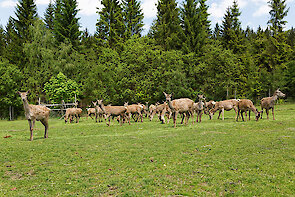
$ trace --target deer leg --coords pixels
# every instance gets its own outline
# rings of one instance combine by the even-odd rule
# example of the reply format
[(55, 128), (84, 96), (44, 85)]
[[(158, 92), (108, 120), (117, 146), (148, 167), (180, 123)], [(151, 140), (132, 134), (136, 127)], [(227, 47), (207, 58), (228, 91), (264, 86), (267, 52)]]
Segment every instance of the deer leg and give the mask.
[(130, 121), (132, 114), (130, 113), (128, 114), (128, 118), (129, 126), (131, 124)]
[(266, 109), (267, 119), (269, 119), (269, 109)]
[(44, 125), (45, 129), (44, 138), (48, 138), (48, 120), (44, 119), (40, 121), (42, 122), (41, 123)]
[[(250, 115), (251, 111), (249, 109), (249, 122), (250, 120)], [(247, 113), (247, 112), (246, 111), (246, 113)]]
[(222, 111), (223, 110), (219, 110), (219, 114), (217, 119), (219, 119)]
[(28, 120), (30, 129), (30, 141), (33, 141), (33, 124), (31, 120)]
[(224, 108), (222, 108), (222, 120), (224, 120)]
[(201, 111), (199, 115), (199, 118), (201, 124), (201, 120), (202, 114), (204, 112)]
[(174, 112), (173, 114), (173, 118), (174, 128), (176, 128), (176, 123), (178, 112)]
[(245, 121), (244, 119), (243, 112), (244, 111), (241, 111), (242, 120)]
[(238, 123), (238, 119), (240, 118), (240, 109), (238, 109), (238, 115), (236, 116), (236, 120)]
[(272, 109), (273, 120), (275, 120), (274, 113), (274, 106)]
[(194, 114), (193, 110), (191, 111), (189, 111), (189, 115), (193, 116), (192, 117), (192, 124), (194, 124)]
[(162, 111), (161, 114), (161, 118), (162, 124), (165, 124), (165, 111)]
[(263, 112), (263, 108), (261, 108), (261, 115), (260, 119), (262, 119)]

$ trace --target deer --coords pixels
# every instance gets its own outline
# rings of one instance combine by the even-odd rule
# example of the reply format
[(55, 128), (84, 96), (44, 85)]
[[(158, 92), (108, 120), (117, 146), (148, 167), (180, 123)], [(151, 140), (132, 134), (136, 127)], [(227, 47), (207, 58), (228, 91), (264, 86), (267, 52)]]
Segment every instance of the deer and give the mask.
[(194, 124), (193, 116), (194, 106), (194, 101), (188, 98), (183, 98), (172, 100), (172, 97), (173, 93), (169, 94), (166, 94), (164, 91), (163, 94), (164, 94), (169, 107), (171, 110), (173, 119), (174, 127), (175, 128), (176, 128), (176, 124), (177, 116), (179, 113), (182, 114), (186, 114), (187, 118), (185, 122), (185, 124), (187, 124), (189, 119), (190, 114), (192, 117), (192, 123)]
[(165, 101), (163, 104), (159, 104), (157, 105), (155, 111), (154, 109), (154, 114), (158, 114), (158, 117), (162, 124), (165, 124), (165, 115), (167, 115), (167, 122), (168, 124), (171, 117), (172, 112), (171, 111), (167, 103)]
[(127, 119), (129, 123), (130, 126), (130, 123), (131, 125), (130, 120), (132, 116), (137, 114), (141, 119), (141, 122), (143, 122), (143, 116), (141, 112), (142, 112), (143, 108), (143, 106), (139, 104), (136, 104), (128, 105), (128, 103), (127, 101), (124, 105), (124, 108), (125, 106), (127, 110), (126, 111)]
[[(123, 118), (125, 114), (126, 110), (127, 112), (127, 107), (121, 106), (104, 106), (103, 101), (104, 100), (97, 100), (97, 104), (101, 109), (104, 115), (104, 116), (107, 126), (110, 126), (111, 116), (119, 116), (120, 127), (123, 123)], [(107, 120), (108, 118), (108, 122)]]
[(272, 97), (268, 97), (264, 98), (261, 99), (261, 118), (262, 120), (263, 110), (264, 109), (266, 110), (267, 118), (268, 120), (269, 118), (269, 109), (272, 109), (273, 120), (275, 120), (274, 112), (274, 108), (275, 102), (278, 98), (279, 97), (285, 97), (285, 95), (286, 94), (282, 93), (278, 88), (274, 93)]
[(25, 113), (25, 117), (28, 121), (30, 129), (30, 141), (33, 141), (33, 131), (35, 124), (35, 120), (39, 121), (44, 125), (45, 129), (44, 138), (48, 138), (48, 122), (50, 113), (50, 109), (44, 106), (38, 105), (33, 105), (28, 103), (27, 96), (30, 92), (30, 90), (26, 91), (28, 92), (17, 92), (20, 96), (22, 100), (24, 108)]
[[(90, 104), (87, 109), (86, 107), (87, 113), (87, 121), (89, 116), (91, 118), (93, 119), (92, 115), (96, 116), (96, 109), (94, 108), (91, 108)], [(97, 102), (92, 102), (92, 103), (94, 106), (95, 108), (96, 103)]]
[(208, 101), (210, 102), (205, 102), (204, 107), (204, 112), (207, 116), (208, 113), (209, 117), (210, 121), (211, 120), (211, 116), (209, 114), (209, 111), (213, 109), (215, 106), (216, 102), (212, 100)]
[(206, 102), (205, 100), (206, 98), (202, 95), (198, 95), (199, 101), (198, 103), (194, 103), (194, 112), (196, 112), (197, 117), (196, 122), (201, 122), (201, 118), (204, 108)]
[(240, 100), (234, 99), (229, 99), (231, 100), (227, 100), (216, 102), (214, 107), (209, 113), (210, 119), (212, 119), (215, 112), (219, 110), (219, 114), (218, 119), (219, 119), (221, 112), (222, 114), (222, 120), (224, 120), (224, 110), (229, 111), (233, 109), (234, 109), (236, 113), (236, 117), (235, 118), (237, 117), (238, 107), (238, 101)]
[(69, 118), (69, 122), (71, 123), (73, 119), (74, 116), (76, 119), (76, 123), (79, 123), (79, 120), (82, 113), (82, 109), (80, 108), (68, 108), (67, 107), (65, 116), (64, 120), (65, 118), (65, 122), (66, 124)]
[(238, 101), (238, 116), (236, 117), (236, 121), (238, 121), (239, 116), (241, 112), (242, 120), (245, 121), (243, 116), (243, 112), (247, 113), (248, 110), (249, 112), (249, 121), (250, 119), (250, 111), (251, 111), (255, 114), (256, 118), (256, 121), (258, 121), (261, 112), (258, 112), (258, 111), (251, 100), (247, 99), (242, 99)]
[(151, 122), (153, 118), (156, 113), (157, 104), (158, 105), (159, 105), (158, 101), (155, 105), (151, 104), (149, 107), (149, 118)]
[[(96, 123), (99, 122), (103, 122), (102, 117), (103, 119), (103, 112), (101, 108), (97, 105), (97, 102), (92, 102), (94, 106), (95, 112)], [(110, 106), (109, 104), (108, 106)]]

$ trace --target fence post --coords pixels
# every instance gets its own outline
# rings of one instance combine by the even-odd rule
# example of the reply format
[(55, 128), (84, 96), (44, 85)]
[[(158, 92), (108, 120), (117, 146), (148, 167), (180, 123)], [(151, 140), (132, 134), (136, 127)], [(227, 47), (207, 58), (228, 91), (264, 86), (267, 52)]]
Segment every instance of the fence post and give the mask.
[(269, 97), (271, 97), (270, 90), (269, 88)]
[(9, 106), (9, 119), (10, 121), (14, 120), (14, 110), (13, 106)]
[(61, 110), (61, 114), (63, 117), (64, 114), (65, 104), (64, 100), (62, 100)]
[(229, 94), (228, 90), (228, 86), (227, 89), (227, 94), (226, 99), (228, 99)]

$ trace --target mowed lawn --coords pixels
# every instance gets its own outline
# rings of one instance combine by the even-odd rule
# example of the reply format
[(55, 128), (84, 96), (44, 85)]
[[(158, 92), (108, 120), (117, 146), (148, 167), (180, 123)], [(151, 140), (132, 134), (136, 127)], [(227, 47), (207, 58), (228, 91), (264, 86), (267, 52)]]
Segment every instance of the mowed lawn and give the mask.
[(234, 112), (225, 112), (225, 121), (217, 120), (217, 114), (211, 122), (207, 116), (203, 116), (203, 122), (186, 126), (179, 124), (179, 117), (177, 128), (173, 128), (172, 122), (164, 125), (154, 119), (151, 123), (146, 119), (141, 123), (124, 124), (121, 128), (118, 123), (113, 121), (111, 126), (107, 127), (105, 123), (96, 123), (90, 119), (82, 118), (79, 124), (67, 124), (57, 119), (50, 119), (49, 138), (43, 140), (44, 128), (40, 122), (36, 122), (36, 129), (34, 133), (34, 141), (29, 141), (29, 127), (26, 120), (8, 121), (0, 121), (0, 196), (107, 196), (111, 195), (138, 196), (174, 196), (178, 195), (199, 196), (221, 196), (225, 195), (246, 196), (291, 196), (295, 194), (295, 104), (276, 105), (276, 120), (266, 120), (266, 116), (256, 123), (252, 112), (252, 120), (245, 122), (235, 122), (234, 117)]

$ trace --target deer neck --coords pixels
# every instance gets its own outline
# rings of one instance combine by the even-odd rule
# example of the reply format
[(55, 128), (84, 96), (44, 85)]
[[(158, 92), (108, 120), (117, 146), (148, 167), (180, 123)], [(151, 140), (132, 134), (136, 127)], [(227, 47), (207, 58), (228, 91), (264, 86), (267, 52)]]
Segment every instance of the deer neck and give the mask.
[(275, 94), (271, 97), (271, 101), (273, 101), (273, 102), (277, 100), (278, 98), (277, 94)]
[(105, 107), (103, 103), (100, 105), (101, 110), (102, 108), (103, 113), (107, 112), (105, 111)]
[(169, 100), (168, 103), (169, 108), (173, 111), (175, 111), (175, 108), (174, 108), (171, 100)]
[(27, 99), (26, 99), (22, 101), (24, 102), (23, 103), (25, 114), (25, 116), (28, 118), (30, 114), (30, 109), (29, 104)]

